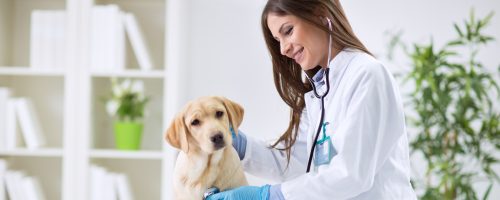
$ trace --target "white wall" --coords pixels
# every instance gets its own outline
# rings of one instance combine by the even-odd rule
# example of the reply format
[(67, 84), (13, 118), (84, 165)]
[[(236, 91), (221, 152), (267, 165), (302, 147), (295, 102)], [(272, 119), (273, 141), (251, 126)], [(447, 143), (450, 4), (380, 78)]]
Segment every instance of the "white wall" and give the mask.
[(386, 35), (386, 31), (396, 32), (399, 30), (403, 30), (403, 39), (407, 43), (411, 42), (428, 43), (432, 38), (437, 47), (441, 47), (446, 42), (457, 37), (452, 23), (456, 22), (462, 27), (463, 19), (468, 19), (471, 8), (474, 8), (476, 17), (484, 17), (492, 11), (496, 13), (485, 33), (493, 36), (498, 40), (493, 42), (482, 51), (484, 51), (479, 58), (488, 66), (490, 66), (495, 72), (500, 63), (498, 56), (500, 49), (500, 1), (488, 0), (442, 0), (438, 1), (426, 0), (415, 0), (407, 1), (387, 0), (365, 1), (356, 0), (354, 1), (342, 1), (345, 10), (354, 29), (358, 36), (371, 51), (376, 55), (381, 58), (385, 57), (388, 38)]
[(250, 135), (262, 136), (266, 138), (271, 138), (285, 130), (288, 119), (288, 108), (283, 104), (274, 87), (271, 64), (261, 32), (260, 25), (260, 14), (265, 1), (246, 1), (214, 0), (208, 1), (196, 0), (191, 2), (188, 21), (189, 25), (188, 58), (188, 65), (185, 72), (187, 76), (183, 84), (187, 94), (185, 100), (191, 99), (205, 95), (223, 95), (241, 104), (245, 109), (245, 118), (241, 128)]
[[(183, 42), (187, 47), (188, 54), (184, 71), (186, 75), (181, 83), (184, 94), (181, 98), (184, 102), (199, 96), (208, 95), (224, 95), (240, 103), (245, 109), (245, 118), (241, 129), (249, 135), (266, 139), (275, 138), (285, 130), (289, 119), (289, 110), (281, 100), (274, 87), (270, 58), (264, 43), (260, 27), (260, 15), (266, 0), (249, 1), (221, 0), (190, 0), (189, 5), (189, 12), (184, 22), (188, 23), (186, 31), (188, 35), (188, 40)], [(452, 27), (452, 22), (460, 22), (469, 15), (470, 8), (475, 7), (477, 17), (484, 17), (490, 10), (498, 13), (492, 20), (492, 25), (487, 29), (489, 34), (500, 40), (500, 1), (486, 0), (442, 0), (438, 1), (426, 0), (399, 1), (391, 0), (363, 1), (359, 0), (349, 1), (341, 1), (355, 31), (368, 48), (382, 60), (386, 52), (386, 45), (389, 38), (385, 35), (386, 31), (404, 30), (403, 39), (408, 42), (427, 42), (432, 34), (435, 43), (439, 46), (449, 39), (454, 37), (455, 32)], [(495, 41), (480, 57), (494, 72), (500, 62), (497, 55), (500, 50), (499, 42)], [(493, 199), (500, 198), (500, 186), (496, 185), (492, 191)], [(260, 184), (266, 181), (251, 178), (253, 184)]]

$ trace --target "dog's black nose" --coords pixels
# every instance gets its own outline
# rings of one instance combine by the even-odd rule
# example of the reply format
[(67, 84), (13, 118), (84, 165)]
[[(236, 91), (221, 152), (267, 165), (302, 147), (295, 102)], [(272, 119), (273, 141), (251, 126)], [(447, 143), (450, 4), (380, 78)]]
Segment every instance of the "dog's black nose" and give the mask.
[(224, 142), (224, 138), (222, 134), (217, 134), (211, 137), (211, 141), (213, 142), (215, 146), (223, 146)]

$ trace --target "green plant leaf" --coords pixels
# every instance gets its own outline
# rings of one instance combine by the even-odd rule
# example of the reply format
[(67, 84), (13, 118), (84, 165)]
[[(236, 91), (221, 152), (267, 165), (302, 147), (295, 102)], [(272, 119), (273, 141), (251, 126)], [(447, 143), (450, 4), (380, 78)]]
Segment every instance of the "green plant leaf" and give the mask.
[(461, 40), (457, 39), (458, 40), (454, 40), (447, 43), (446, 46), (459, 46), (464, 44), (465, 43)]
[(483, 27), (490, 23), (491, 20), (495, 13), (494, 12), (490, 12), (484, 19), (480, 20), (481, 27)]
[(455, 23), (453, 24), (456, 31), (459, 35), (460, 38), (463, 38), (464, 36), (464, 35), (461, 30), (459, 26)]
[(484, 194), (482, 199), (485, 200), (487, 200), (493, 186), (493, 182), (492, 184), (491, 182), (487, 189), (485, 193), (486, 194)]

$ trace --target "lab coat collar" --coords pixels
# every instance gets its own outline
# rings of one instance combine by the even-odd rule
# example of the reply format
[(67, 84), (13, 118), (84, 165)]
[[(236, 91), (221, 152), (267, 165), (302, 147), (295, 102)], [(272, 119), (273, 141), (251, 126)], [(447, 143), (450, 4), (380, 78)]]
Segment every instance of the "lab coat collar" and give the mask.
[(316, 83), (321, 81), (323, 78), (323, 74), (325, 70), (322, 68), (320, 69), (319, 69), (313, 77), (312, 79), (314, 83), (315, 82)]
[[(356, 53), (360, 51), (352, 48), (344, 48), (331, 60), (329, 64), (330, 69), (329, 75), (330, 87), (337, 85), (338, 80), (343, 72), (347, 67), (350, 62)], [(318, 91), (322, 92), (327, 88), (324, 88), (325, 82), (325, 78), (323, 75), (325, 69), (322, 68), (316, 72), (316, 74), (311, 78), (316, 87)], [(307, 96), (313, 96), (312, 94), (313, 90), (305, 94)], [(334, 93), (336, 91), (330, 91), (330, 93)]]
[(345, 48), (337, 54), (332, 60), (329, 65), (330, 69), (329, 75), (330, 81), (331, 86), (337, 85), (337, 84), (339, 80), (337, 79), (341, 79), (342, 72), (347, 68), (350, 62), (354, 57), (356, 55), (361, 52), (359, 50), (351, 48)]

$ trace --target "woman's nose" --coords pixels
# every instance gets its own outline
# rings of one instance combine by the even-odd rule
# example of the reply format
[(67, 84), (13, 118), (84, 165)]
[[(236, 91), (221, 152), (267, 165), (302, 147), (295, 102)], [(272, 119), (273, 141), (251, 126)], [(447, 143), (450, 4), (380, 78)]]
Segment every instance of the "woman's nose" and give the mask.
[(288, 56), (290, 55), (288, 55), (290, 51), (291, 47), (290, 43), (288, 42), (282, 41), (284, 42), (280, 43), (281, 47), (280, 45), (280, 50), (282, 55), (290, 57)]

